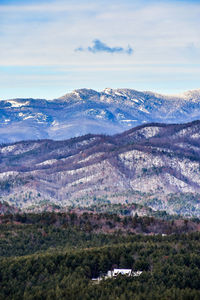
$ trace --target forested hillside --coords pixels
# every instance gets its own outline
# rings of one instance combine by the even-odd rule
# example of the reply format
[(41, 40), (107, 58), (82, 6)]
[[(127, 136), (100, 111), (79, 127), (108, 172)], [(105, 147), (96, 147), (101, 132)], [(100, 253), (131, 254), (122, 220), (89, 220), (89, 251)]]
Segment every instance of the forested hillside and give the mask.
[[(200, 296), (200, 259), (199, 246), (200, 242), (199, 221), (179, 220), (164, 221), (146, 217), (127, 217), (103, 213), (98, 214), (84, 212), (80, 213), (61, 213), (25, 214), (7, 215), (1, 216), (0, 230), (1, 234), (0, 250), (0, 300), (38, 300), (42, 299), (99, 300), (129, 299), (146, 300), (180, 300), (198, 300)], [(116, 278), (107, 279), (96, 283), (91, 279), (104, 274), (114, 268), (130, 268), (135, 271), (143, 271), (139, 277), (128, 277), (120, 275)], [(134, 233), (139, 229), (144, 235)], [(154, 229), (154, 233), (148, 234), (150, 229)]]
[(196, 232), (200, 231), (200, 224), (199, 220), (175, 219), (168, 220), (157, 219), (150, 217), (138, 217), (137, 214), (133, 217), (129, 216), (122, 216), (117, 214), (82, 212), (76, 212), (72, 211), (67, 213), (53, 213), (31, 214), (24, 214), (6, 215), (0, 217), (0, 230), (1, 234), (0, 245), (0, 256), (20, 256), (48, 250), (61, 250), (100, 246), (125, 242), (132, 242), (138, 240), (138, 234), (144, 234), (145, 236), (158, 235), (163, 236), (174, 234), (179, 234)]
[(23, 210), (40, 211), (44, 204), (62, 208), (71, 206), (78, 207), (83, 207), (105, 203), (136, 203), (148, 206), (154, 210), (164, 210), (170, 214), (176, 214), (193, 217), (200, 217), (200, 204), (200, 121), (184, 124), (149, 124), (137, 127), (116, 136), (89, 135), (62, 141), (43, 140), (33, 141), (26, 141), (0, 146), (0, 201), (6, 201), (11, 205)]

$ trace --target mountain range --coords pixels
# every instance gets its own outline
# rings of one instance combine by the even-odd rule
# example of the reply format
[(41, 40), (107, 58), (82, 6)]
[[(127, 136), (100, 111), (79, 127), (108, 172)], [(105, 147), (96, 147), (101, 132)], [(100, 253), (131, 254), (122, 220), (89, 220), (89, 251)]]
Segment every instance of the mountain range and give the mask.
[(0, 143), (9, 143), (23, 140), (46, 139), (62, 140), (77, 136), (88, 134), (114, 134), (122, 132), (136, 126), (151, 122), (168, 123), (181, 123), (190, 122), (200, 118), (200, 89), (186, 92), (180, 95), (170, 96), (166, 96), (150, 92), (141, 92), (131, 89), (113, 89), (107, 88), (101, 92), (90, 89), (79, 89), (53, 100), (37, 99), (20, 99), (0, 100)]
[(200, 120), (184, 124), (162, 124), (158, 123), (146, 124), (136, 127), (122, 133), (111, 136), (106, 135), (92, 134), (61, 141), (56, 141), (47, 139), (17, 142), (10, 144), (1, 144), (0, 149), (0, 190), (1, 200), (7, 201), (10, 205), (27, 210), (45, 203), (52, 203), (62, 207), (71, 206), (75, 207), (95, 205), (99, 203), (137, 203), (148, 206), (155, 210), (164, 210), (171, 214), (177, 214), (200, 217)]

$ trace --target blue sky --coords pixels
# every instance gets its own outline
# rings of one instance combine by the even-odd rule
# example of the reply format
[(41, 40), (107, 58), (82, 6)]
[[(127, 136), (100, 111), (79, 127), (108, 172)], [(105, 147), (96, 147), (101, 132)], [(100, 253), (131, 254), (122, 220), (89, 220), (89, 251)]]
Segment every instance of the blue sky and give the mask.
[(32, 97), (53, 99), (75, 89), (86, 87), (101, 90), (107, 87), (116, 88), (131, 88), (141, 90), (150, 90), (167, 94), (180, 93), (187, 90), (200, 88), (200, 1), (179, 0), (175, 1), (137, 0), (128, 0), (120, 1), (114, 0), (106, 1), (102, 0), (92, 1), (81, 0), (75, 1), (54, 0), (48, 1), (0, 0), (0, 99), (6, 99), (20, 97)]

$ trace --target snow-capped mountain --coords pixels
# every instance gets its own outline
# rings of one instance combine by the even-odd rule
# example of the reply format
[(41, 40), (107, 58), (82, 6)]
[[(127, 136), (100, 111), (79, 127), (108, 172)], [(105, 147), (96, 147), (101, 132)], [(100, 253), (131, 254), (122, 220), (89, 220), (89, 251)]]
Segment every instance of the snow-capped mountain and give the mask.
[(189, 122), (200, 118), (200, 89), (173, 96), (166, 96), (150, 92), (141, 92), (131, 89), (113, 89), (107, 88), (101, 92), (89, 89), (80, 89), (67, 94), (62, 97), (53, 100), (37, 99), (22, 99), (0, 100), (0, 143), (14, 142), (20, 140), (41, 139), (48, 138), (58, 140), (65, 139), (90, 133), (101, 134), (113, 134), (121, 132), (135, 126), (150, 122), (173, 123), (180, 123)]

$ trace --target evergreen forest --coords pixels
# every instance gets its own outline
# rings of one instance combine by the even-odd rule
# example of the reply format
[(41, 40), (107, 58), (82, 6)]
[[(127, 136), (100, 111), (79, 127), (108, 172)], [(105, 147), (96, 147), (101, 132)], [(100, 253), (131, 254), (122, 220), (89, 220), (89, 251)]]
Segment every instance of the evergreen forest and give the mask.
[[(149, 226), (160, 226), (165, 229), (162, 220), (158, 221), (151, 217), (136, 217), (126, 218), (115, 215), (84, 213), (80, 214), (71, 213), (51, 213), (6, 215), (0, 217), (0, 230), (1, 234), (0, 245), (0, 300), (7, 300), (60, 300), (64, 299), (77, 300), (127, 300), (131, 299), (142, 300), (200, 300), (200, 232), (192, 231), (190, 221), (183, 220), (180, 227), (174, 220), (165, 221), (167, 233), (163, 234), (159, 233), (153, 234), (148, 232)], [(120, 275), (115, 278), (105, 279), (95, 283), (92, 279), (105, 274), (114, 268), (127, 268), (136, 271), (141, 270), (142, 274), (137, 277), (131, 277)], [(130, 229), (138, 227), (145, 229), (143, 233), (137, 234)], [(198, 219), (194, 223), (199, 226)], [(107, 226), (103, 225), (107, 222)]]

